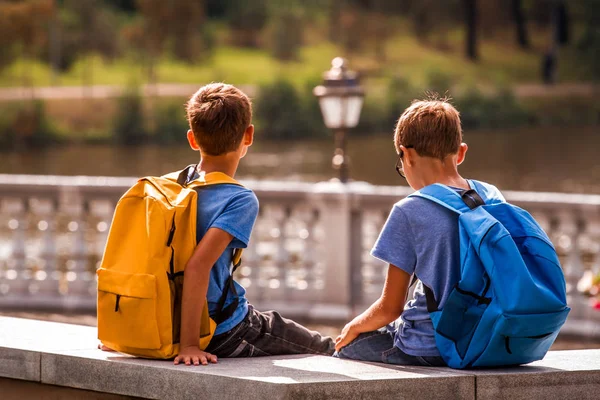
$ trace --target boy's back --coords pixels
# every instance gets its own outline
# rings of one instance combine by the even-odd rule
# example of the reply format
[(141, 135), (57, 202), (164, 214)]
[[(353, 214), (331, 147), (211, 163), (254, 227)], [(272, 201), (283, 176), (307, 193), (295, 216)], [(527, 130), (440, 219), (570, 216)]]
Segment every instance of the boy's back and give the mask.
[[(181, 305), (181, 343), (179, 355), (175, 359), (175, 365), (180, 362), (197, 364), (217, 361), (217, 357), (242, 357), (268, 355), (310, 353), (329, 354), (333, 352), (333, 341), (280, 316), (277, 312), (271, 311), (264, 313), (255, 310), (245, 298), (245, 290), (232, 279), (230, 269), (234, 249), (246, 248), (258, 213), (258, 201), (252, 191), (233, 184), (222, 184), (198, 192), (196, 249), (186, 265)], [(241, 161), (254, 141), (254, 127), (251, 122), (252, 114), (250, 99), (238, 89), (230, 85), (215, 83), (200, 88), (187, 102), (187, 114), (190, 127), (187, 136), (191, 148), (201, 154), (195, 173), (188, 173), (188, 179), (201, 178), (201, 174), (220, 173), (233, 178)], [(204, 309), (204, 296), (208, 301), (208, 310), (217, 324), (217, 329), (205, 351), (201, 350), (197, 343), (201, 326), (199, 317)]]
[(232, 316), (217, 326), (216, 335), (226, 332), (241, 322), (244, 318), (248, 311), (248, 303), (245, 297), (245, 289), (234, 280), (237, 297), (234, 293), (224, 286), (229, 277), (232, 260), (233, 248), (247, 248), (252, 229), (258, 213), (259, 204), (255, 195), (251, 190), (237, 185), (223, 184), (204, 188), (198, 191), (197, 226), (197, 243), (205, 235), (209, 228), (218, 228), (229, 233), (233, 238), (227, 249), (219, 258), (211, 270), (207, 297), (209, 312), (212, 316), (219, 310), (218, 303), (224, 290), (228, 291), (227, 299), (224, 306), (229, 305), (236, 296), (239, 302), (236, 310)]
[[(336, 349), (341, 357), (398, 364), (421, 365), (444, 365), (435, 341), (433, 325), (428, 311), (423, 285), (431, 289), (438, 304), (443, 305), (460, 276), (460, 254), (458, 224), (457, 216), (437, 204), (421, 198), (407, 198), (395, 205), (371, 254), (389, 264), (385, 285), (381, 297), (364, 312), (346, 325), (336, 341)], [(400, 116), (394, 134), (394, 144), (398, 157), (395, 170), (416, 190), (438, 182), (459, 190), (467, 190), (470, 184), (458, 172), (457, 168), (464, 160), (468, 147), (462, 140), (462, 130), (458, 111), (444, 99), (433, 98), (423, 101), (415, 101)], [(415, 290), (414, 298), (406, 304), (406, 296), (413, 273), (421, 280)], [(379, 328), (388, 324), (387, 328)]]
[(389, 264), (396, 266), (411, 275), (416, 274), (420, 279), (415, 288), (413, 299), (407, 303), (401, 316), (402, 324), (394, 324), (394, 329), (400, 327), (396, 333), (394, 344), (407, 354), (417, 356), (439, 356), (433, 333), (433, 325), (427, 309), (426, 300), (423, 290), (423, 284), (431, 288), (441, 308), (454, 285), (458, 282), (460, 275), (460, 261), (458, 219), (456, 214), (430, 201), (420, 198), (409, 197), (399, 202), (394, 206), (386, 223), (372, 251), (373, 256)]

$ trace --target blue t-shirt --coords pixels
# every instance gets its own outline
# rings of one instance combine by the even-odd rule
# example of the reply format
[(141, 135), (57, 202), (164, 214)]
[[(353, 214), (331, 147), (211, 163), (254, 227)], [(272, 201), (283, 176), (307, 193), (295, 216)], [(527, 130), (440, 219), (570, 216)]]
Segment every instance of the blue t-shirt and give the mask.
[[(218, 303), (224, 289), (229, 291), (225, 306), (229, 304), (234, 300), (234, 296), (230, 289), (224, 287), (229, 276), (233, 252), (234, 248), (247, 248), (253, 227), (258, 214), (259, 204), (255, 194), (250, 190), (235, 184), (219, 184), (198, 189), (197, 226), (197, 238), (198, 242), (210, 228), (218, 228), (231, 234), (233, 238), (226, 250), (219, 258), (211, 270), (207, 297), (209, 312), (213, 316), (218, 310)], [(220, 334), (229, 331), (243, 320), (248, 311), (248, 303), (245, 297), (246, 290), (235, 281), (239, 304), (232, 316), (218, 325), (215, 334)]]
[(413, 299), (407, 302), (398, 321), (387, 328), (395, 334), (394, 345), (406, 353), (415, 356), (440, 356), (435, 342), (433, 325), (428, 312), (422, 283), (431, 288), (441, 309), (448, 296), (460, 278), (460, 252), (458, 222), (458, 215), (447, 209), (426, 199), (415, 197), (408, 197), (395, 204), (378, 239), (370, 253), (375, 257), (399, 268), (410, 274), (416, 273), (419, 279), (414, 291)]

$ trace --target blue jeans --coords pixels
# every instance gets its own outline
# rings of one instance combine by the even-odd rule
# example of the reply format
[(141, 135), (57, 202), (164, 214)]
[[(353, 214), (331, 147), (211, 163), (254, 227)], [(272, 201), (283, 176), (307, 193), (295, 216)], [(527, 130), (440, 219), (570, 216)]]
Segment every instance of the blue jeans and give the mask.
[(378, 330), (360, 334), (355, 340), (334, 354), (335, 357), (365, 361), (378, 362), (400, 365), (431, 366), (447, 366), (440, 356), (413, 356), (405, 353), (394, 345), (394, 334), (389, 332), (385, 327)]
[(329, 337), (325, 337), (298, 324), (291, 320), (285, 319), (278, 313), (273, 311), (259, 312), (249, 305), (249, 310), (244, 320), (228, 332), (213, 337), (205, 351), (223, 358), (232, 357), (250, 357), (292, 354), (311, 354), (332, 355), (334, 351), (334, 341)]

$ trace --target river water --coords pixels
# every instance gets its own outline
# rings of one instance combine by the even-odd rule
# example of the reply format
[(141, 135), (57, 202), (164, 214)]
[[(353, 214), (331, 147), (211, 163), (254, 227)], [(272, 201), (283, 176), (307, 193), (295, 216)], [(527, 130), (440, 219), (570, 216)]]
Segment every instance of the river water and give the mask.
[[(466, 162), (459, 168), (463, 176), (488, 181), (503, 189), (520, 190), (590, 193), (600, 194), (600, 128), (586, 127), (521, 129), (510, 131), (477, 131), (465, 133), (465, 141), (469, 146)], [(36, 151), (0, 153), (0, 173), (25, 174), (132, 176), (157, 175), (179, 169), (198, 160), (198, 155), (188, 148), (183, 135), (181, 145), (125, 147), (106, 145), (64, 145)], [(258, 131), (254, 145), (240, 166), (238, 178), (293, 180), (316, 182), (332, 178), (336, 173), (331, 169), (332, 139), (291, 142), (263, 142)], [(381, 185), (406, 185), (394, 170), (396, 158), (391, 135), (360, 136), (349, 134), (349, 151), (352, 179)]]

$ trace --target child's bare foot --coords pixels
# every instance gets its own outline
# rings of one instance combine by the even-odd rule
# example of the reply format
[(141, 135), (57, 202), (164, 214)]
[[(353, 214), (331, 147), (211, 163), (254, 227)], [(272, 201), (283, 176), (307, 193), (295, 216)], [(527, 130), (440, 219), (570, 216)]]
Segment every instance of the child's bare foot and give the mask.
[(98, 346), (98, 350), (99, 349), (103, 351), (110, 352), (116, 352), (112, 349), (111, 349), (108, 347), (102, 344), (99, 344)]

